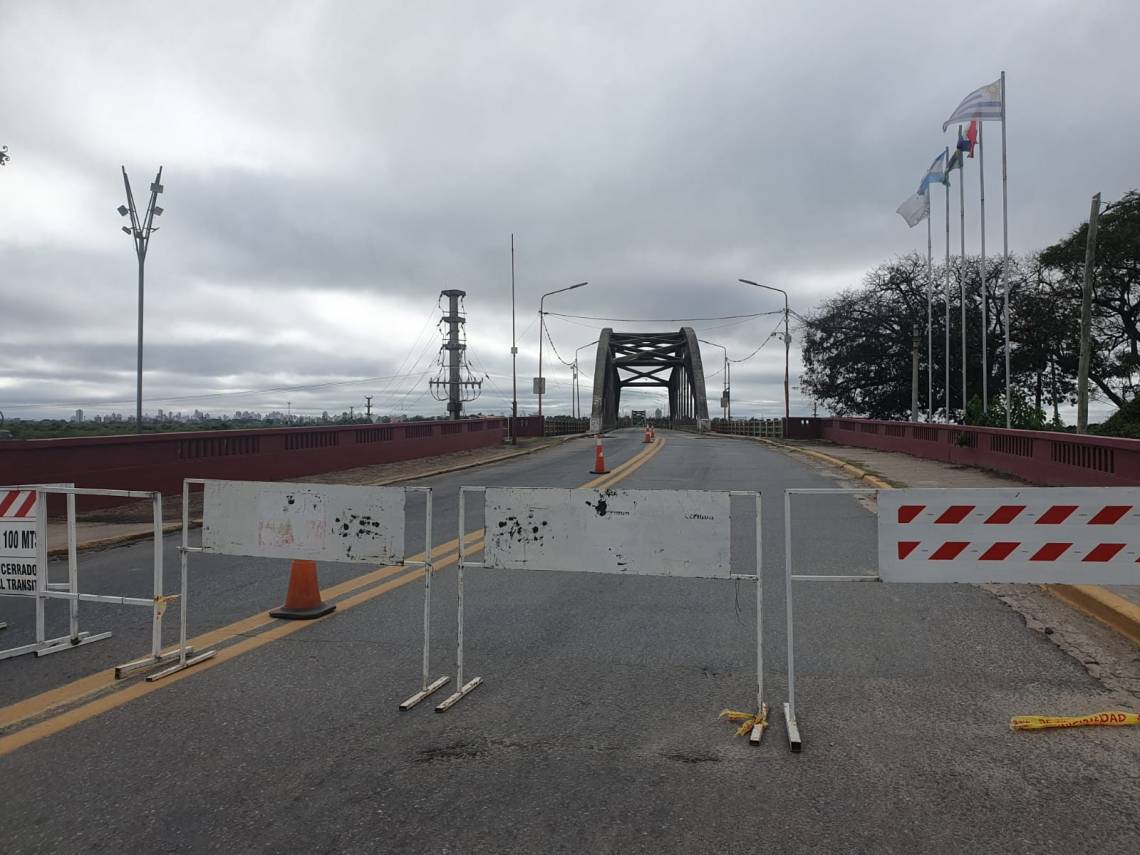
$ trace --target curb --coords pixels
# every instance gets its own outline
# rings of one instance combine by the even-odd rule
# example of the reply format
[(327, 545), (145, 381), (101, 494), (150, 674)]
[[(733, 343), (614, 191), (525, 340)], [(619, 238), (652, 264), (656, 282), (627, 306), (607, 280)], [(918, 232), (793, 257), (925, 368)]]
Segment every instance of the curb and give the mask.
[[(1140, 646), (1140, 606), (1100, 586), (1090, 585), (1047, 584), (1039, 586), (1067, 605), (1095, 619)], [(894, 486), (856, 467), (830, 455), (765, 439), (742, 437), (759, 441), (774, 447), (803, 454), (837, 466), (863, 481), (880, 489), (894, 489)]]
[[(366, 486), (382, 486), (441, 475), (491, 464), (531, 454), (560, 445), (571, 439), (579, 438), (578, 433), (556, 438), (557, 441), (479, 461), (434, 470), (424, 473), (415, 474), (372, 483)], [(132, 532), (96, 540), (85, 541), (77, 545), (77, 552), (106, 549), (151, 538), (154, 529), (148, 529), (144, 531)], [(163, 535), (181, 531), (181, 522), (163, 524), (161, 531)], [(48, 558), (68, 555), (68, 546), (52, 548), (48, 550)], [(201, 519), (191, 520), (191, 527), (201, 526)]]
[(1043, 586), (1048, 592), (1061, 601), (1091, 617), (1140, 645), (1140, 607), (1100, 586), (1052, 584)]

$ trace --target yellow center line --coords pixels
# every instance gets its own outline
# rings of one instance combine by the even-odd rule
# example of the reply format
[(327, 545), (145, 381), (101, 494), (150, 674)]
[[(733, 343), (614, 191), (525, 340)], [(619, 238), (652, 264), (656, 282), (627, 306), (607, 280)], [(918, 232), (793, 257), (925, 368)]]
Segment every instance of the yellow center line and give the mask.
[[(292, 621), (283, 623), (259, 613), (187, 640), (198, 650), (222, 644), (268, 626), (273, 627), (226, 646), (213, 658), (157, 682), (125, 684), (114, 677), (114, 669), (107, 669), (0, 709), (0, 730), (43, 715), (51, 710), (80, 703), (92, 695), (120, 686), (126, 686), (0, 738), (0, 757), (163, 687), (204, 671), (333, 616), (336, 612), (314, 621)], [(423, 577), (422, 567), (373, 587), (368, 586), (406, 570), (404, 564), (380, 568), (325, 589), (322, 596), (331, 599), (360, 591), (337, 601), (338, 611), (342, 612)], [(616, 483), (634, 472), (659, 452), (666, 442), (659, 438), (609, 473), (582, 484), (582, 488), (604, 488)], [(457, 538), (431, 549), (436, 572), (457, 563)], [(470, 554), (481, 550), (483, 530), (477, 530), (463, 536)], [(424, 560), (422, 552), (408, 560)]]

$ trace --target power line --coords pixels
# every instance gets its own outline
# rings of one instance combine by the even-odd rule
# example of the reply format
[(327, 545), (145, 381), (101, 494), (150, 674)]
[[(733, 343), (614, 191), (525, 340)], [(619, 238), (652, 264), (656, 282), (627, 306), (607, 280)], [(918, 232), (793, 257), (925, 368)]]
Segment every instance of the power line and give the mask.
[(744, 358), (738, 359), (729, 359), (729, 363), (739, 363), (747, 361), (757, 355), (762, 348), (771, 340), (779, 329), (781, 320), (769, 335), (754, 351)]
[(747, 319), (776, 314), (783, 314), (782, 309), (773, 311), (747, 314), (709, 317), (674, 318), (644, 318), (638, 319), (577, 315), (552, 312), (546, 312), (542, 314), (563, 318), (574, 318), (588, 320), (596, 320), (629, 323), (680, 323), (684, 322)]

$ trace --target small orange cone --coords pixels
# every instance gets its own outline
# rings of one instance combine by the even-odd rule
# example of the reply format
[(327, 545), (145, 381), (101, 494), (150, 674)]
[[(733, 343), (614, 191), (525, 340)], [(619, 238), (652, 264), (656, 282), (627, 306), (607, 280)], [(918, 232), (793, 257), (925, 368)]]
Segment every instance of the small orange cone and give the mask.
[(610, 471), (605, 468), (604, 451), (601, 434), (596, 435), (595, 454), (595, 466), (591, 473), (597, 475), (607, 474)]
[(652, 442), (652, 428), (647, 424), (645, 428), (644, 437), (643, 443), (647, 444)]
[(270, 617), (293, 619), (311, 619), (320, 617), (335, 610), (336, 604), (327, 604), (322, 601), (317, 574), (317, 562), (310, 560), (292, 560), (291, 573), (285, 605), (269, 612)]

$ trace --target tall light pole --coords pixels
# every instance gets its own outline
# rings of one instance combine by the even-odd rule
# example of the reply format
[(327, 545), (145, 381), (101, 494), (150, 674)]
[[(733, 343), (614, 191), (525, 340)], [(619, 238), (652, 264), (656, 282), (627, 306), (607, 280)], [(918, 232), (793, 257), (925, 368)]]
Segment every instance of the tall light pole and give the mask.
[(777, 292), (783, 295), (785, 304), (784, 313), (785, 329), (784, 333), (785, 349), (784, 399), (785, 403), (785, 419), (790, 418), (789, 378), (790, 344), (789, 307), (787, 293), (781, 289), (744, 279), (738, 279), (742, 283)]
[(583, 287), (589, 282), (581, 282), (574, 285), (548, 292), (542, 295), (540, 299), (539, 320), (540, 327), (539, 332), (539, 371), (537, 380), (535, 384), (535, 392), (538, 396), (538, 415), (542, 417), (542, 398), (545, 391), (542, 370), (543, 338), (545, 325), (544, 320), (544, 303), (545, 297)]
[(128, 204), (119, 206), (118, 211), (122, 217), (130, 216), (131, 227), (123, 226), (122, 231), (131, 236), (133, 240), (138, 261), (138, 333), (137, 358), (136, 432), (141, 433), (143, 429), (142, 422), (143, 332), (144, 308), (144, 272), (145, 260), (151, 234), (159, 229), (153, 226), (154, 217), (162, 215), (163, 209), (156, 205), (157, 196), (164, 191), (161, 182), (162, 168), (161, 165), (154, 181), (150, 186), (151, 195), (145, 214), (140, 222), (129, 180), (124, 166), (122, 169)]
[(579, 362), (578, 355), (580, 351), (586, 348), (598, 344), (598, 339), (576, 348), (574, 360), (576, 387), (575, 391), (577, 404), (577, 417), (581, 419), (580, 392), (580, 386), (577, 380), (579, 372), (577, 367)]
[(731, 406), (729, 377), (729, 361), (726, 347), (717, 343), (702, 339), (697, 340), (703, 343), (720, 348), (724, 353), (724, 372), (725, 376), (723, 402), (724, 416), (727, 421), (731, 421)]

